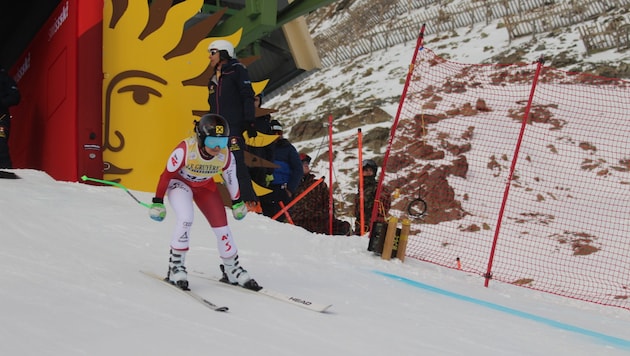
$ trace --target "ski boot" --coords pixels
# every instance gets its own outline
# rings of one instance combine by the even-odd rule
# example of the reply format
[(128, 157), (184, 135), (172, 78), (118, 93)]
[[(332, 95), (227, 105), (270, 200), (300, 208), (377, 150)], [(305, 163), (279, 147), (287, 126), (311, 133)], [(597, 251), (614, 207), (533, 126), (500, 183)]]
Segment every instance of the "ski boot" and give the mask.
[(184, 290), (189, 290), (188, 285), (186, 268), (184, 264), (185, 257), (186, 251), (171, 250), (170, 251), (169, 266), (169, 270), (167, 276), (169, 282)]
[(259, 291), (262, 287), (258, 285), (256, 281), (250, 277), (247, 271), (240, 266), (238, 259), (238, 254), (233, 257), (229, 258), (222, 258), (223, 263), (220, 267), (222, 274), (221, 282), (228, 283), (234, 285), (240, 285), (241, 287), (255, 291)]

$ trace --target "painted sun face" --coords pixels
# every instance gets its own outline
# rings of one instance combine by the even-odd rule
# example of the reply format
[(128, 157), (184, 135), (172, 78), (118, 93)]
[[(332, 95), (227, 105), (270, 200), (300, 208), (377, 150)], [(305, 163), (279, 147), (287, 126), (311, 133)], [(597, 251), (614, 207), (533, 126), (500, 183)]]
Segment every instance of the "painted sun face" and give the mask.
[[(207, 97), (207, 82), (212, 73), (208, 56), (207, 45), (218, 38), (205, 38), (224, 13), (217, 13), (184, 30), (184, 24), (201, 9), (204, 0), (187, 0), (171, 7), (172, 0), (155, 0), (149, 6), (146, 1), (106, 0), (104, 8), (103, 35), (103, 115), (104, 179), (120, 182), (130, 189), (145, 191), (153, 191), (170, 152), (179, 141), (193, 133), (193, 121), (208, 110)], [(240, 30), (230, 36), (220, 38), (230, 41), (236, 48), (242, 34)]]

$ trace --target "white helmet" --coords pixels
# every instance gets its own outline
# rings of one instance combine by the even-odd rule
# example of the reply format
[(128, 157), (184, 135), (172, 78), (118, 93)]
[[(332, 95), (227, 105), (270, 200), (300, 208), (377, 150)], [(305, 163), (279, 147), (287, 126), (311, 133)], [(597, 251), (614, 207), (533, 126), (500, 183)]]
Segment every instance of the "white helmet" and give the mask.
[(209, 53), (213, 49), (221, 51), (222, 50), (226, 51), (230, 58), (235, 58), (234, 48), (231, 42), (230, 42), (226, 40), (215, 40), (209, 45), (208, 49)]

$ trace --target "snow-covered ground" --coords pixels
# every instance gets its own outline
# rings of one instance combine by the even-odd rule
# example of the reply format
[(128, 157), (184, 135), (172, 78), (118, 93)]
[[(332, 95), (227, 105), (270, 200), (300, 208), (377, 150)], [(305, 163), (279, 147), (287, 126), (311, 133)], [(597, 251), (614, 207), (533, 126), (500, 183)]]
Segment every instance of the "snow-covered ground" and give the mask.
[[(169, 241), (174, 221), (171, 210), (162, 224), (150, 220), (147, 210), (118, 188), (55, 181), (44, 173), (30, 170), (15, 170), (24, 179), (0, 181), (2, 241), (0, 285), (1, 355), (197, 355), (216, 354), (245, 355), (482, 355), (627, 355), (630, 351), (630, 312), (619, 308), (603, 307), (500, 283), (484, 288), (482, 278), (409, 259), (384, 261), (366, 251), (367, 238), (316, 235), (253, 213), (240, 222), (229, 218), (240, 252), (242, 263), (263, 286), (296, 296), (334, 305), (327, 313), (317, 313), (263, 296), (254, 295), (190, 276), (191, 288), (213, 302), (230, 306), (227, 313), (213, 312), (192, 299), (138, 272), (142, 270), (166, 273)], [(187, 261), (188, 270), (219, 276), (219, 260), (214, 236), (198, 210)], [(150, 201), (151, 193), (131, 192), (144, 202)]]

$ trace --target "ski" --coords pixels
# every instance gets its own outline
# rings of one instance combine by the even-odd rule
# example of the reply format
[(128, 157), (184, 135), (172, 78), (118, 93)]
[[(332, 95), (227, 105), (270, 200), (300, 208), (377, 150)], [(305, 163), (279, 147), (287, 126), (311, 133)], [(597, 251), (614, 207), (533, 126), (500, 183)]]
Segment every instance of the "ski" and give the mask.
[(200, 272), (189, 272), (189, 275), (211, 281), (234, 290), (239, 290), (247, 293), (260, 294), (265, 295), (271, 298), (281, 301), (313, 311), (322, 313), (327, 311), (333, 304), (327, 304), (317, 303), (304, 298), (297, 297), (289, 295), (276, 291), (274, 291), (264, 287), (258, 291), (247, 289), (240, 286), (223, 282), (217, 277), (207, 275)]
[(219, 306), (211, 302), (189, 289), (187, 290), (182, 289), (168, 281), (167, 279), (156, 274), (151, 272), (141, 270), (141, 273), (145, 274), (145, 275), (158, 280), (175, 289), (181, 292), (186, 294), (192, 298), (199, 302), (203, 305), (215, 311), (224, 312), (228, 312), (229, 308), (225, 306)]
[(19, 179), (20, 177), (14, 173), (13, 172), (5, 171), (0, 170), (0, 179)]

